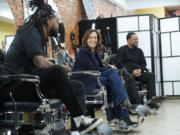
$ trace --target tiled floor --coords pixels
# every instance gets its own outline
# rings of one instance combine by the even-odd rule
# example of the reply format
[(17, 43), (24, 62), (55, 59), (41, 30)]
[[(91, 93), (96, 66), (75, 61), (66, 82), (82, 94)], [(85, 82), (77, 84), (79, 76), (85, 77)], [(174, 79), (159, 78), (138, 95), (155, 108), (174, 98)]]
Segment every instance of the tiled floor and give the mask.
[[(144, 123), (139, 127), (138, 128), (126, 133), (121, 132), (117, 134), (120, 135), (180, 135), (180, 100), (165, 100), (161, 105), (160, 109), (155, 113), (147, 116), (145, 119)], [(101, 112), (100, 110), (96, 112), (96, 117), (102, 117), (102, 110)], [(135, 117), (131, 116), (132, 119), (135, 119)], [(115, 135), (117, 135), (116, 133)]]
[(128, 135), (126, 134), (131, 135), (180, 135), (180, 100), (167, 100), (166, 102), (165, 100), (156, 114), (153, 114), (147, 117), (146, 118), (144, 123), (137, 129), (128, 133), (125, 134)]

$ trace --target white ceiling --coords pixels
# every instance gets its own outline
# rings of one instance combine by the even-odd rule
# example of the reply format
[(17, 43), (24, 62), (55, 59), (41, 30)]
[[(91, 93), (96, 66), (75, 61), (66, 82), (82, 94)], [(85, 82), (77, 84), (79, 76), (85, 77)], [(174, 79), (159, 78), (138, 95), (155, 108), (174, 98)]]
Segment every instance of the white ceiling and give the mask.
[[(138, 9), (149, 8), (158, 7), (162, 7), (175, 6), (180, 5), (180, 0), (126, 0), (127, 5), (127, 9), (130, 10)], [(120, 1), (122, 0), (118, 0)]]
[[(168, 7), (166, 8), (170, 11), (178, 9), (180, 9), (180, 0), (107, 0), (126, 10), (133, 10), (147, 8), (160, 7), (164, 6), (162, 7)], [(13, 23), (14, 18), (10, 9), (6, 0), (0, 0), (0, 20)]]
[(180, 6), (180, 0), (108, 0), (111, 2), (118, 5), (119, 6), (126, 10), (133, 10), (146, 8), (161, 7), (167, 7), (172, 6), (170, 7), (175, 6)]

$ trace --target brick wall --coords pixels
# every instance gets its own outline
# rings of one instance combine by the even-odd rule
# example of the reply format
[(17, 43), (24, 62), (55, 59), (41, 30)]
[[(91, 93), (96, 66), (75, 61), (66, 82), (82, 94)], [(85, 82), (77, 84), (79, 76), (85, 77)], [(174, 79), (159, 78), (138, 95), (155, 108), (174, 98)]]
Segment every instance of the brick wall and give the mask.
[[(83, 0), (54, 0), (55, 3), (58, 8), (62, 18), (63, 24), (64, 22), (65, 32), (65, 43), (67, 47), (71, 51), (70, 33), (73, 32), (75, 35), (75, 43), (78, 44), (79, 44), (78, 39), (78, 30), (79, 32), (78, 26), (78, 22), (83, 19), (86, 19), (86, 15), (82, 1)], [(96, 17), (99, 16), (99, 11), (101, 11), (103, 16), (106, 17), (110, 17), (111, 15), (112, 14), (117, 16), (127, 14), (125, 13), (127, 12), (120, 8), (105, 0), (93, 0), (93, 4)], [(18, 26), (23, 24), (24, 22), (24, 16), (22, 0), (7, 0), (11, 10), (14, 16), (15, 27), (15, 31), (16, 30)]]
[(55, 3), (58, 8), (61, 15), (62, 19), (65, 29), (65, 43), (67, 47), (71, 52), (70, 32), (71, 33), (72, 31), (75, 35), (75, 43), (78, 44), (78, 22), (84, 18), (86, 16), (84, 10), (82, 3), (82, 1), (80, 0), (54, 0)]

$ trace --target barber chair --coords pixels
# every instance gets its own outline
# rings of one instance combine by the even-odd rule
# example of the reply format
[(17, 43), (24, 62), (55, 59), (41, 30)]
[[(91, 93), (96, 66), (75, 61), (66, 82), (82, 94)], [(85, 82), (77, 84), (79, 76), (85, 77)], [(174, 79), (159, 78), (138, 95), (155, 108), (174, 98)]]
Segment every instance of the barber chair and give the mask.
[[(136, 114), (137, 116), (138, 122), (141, 123), (144, 121), (144, 116), (146, 113), (147, 107), (144, 105), (138, 105), (134, 111), (134, 109), (128, 110), (132, 112), (132, 114)], [(109, 56), (105, 59), (104, 64), (109, 65), (107, 64), (116, 65), (116, 61), (115, 59), (116, 55), (114, 54), (113, 54)], [(126, 88), (126, 78), (125, 80), (123, 76), (127, 76), (127, 71), (124, 67), (123, 69), (117, 69), (124, 85)], [(144, 97), (144, 99), (148, 100), (146, 98), (147, 90), (145, 90), (140, 87), (141, 86), (140, 83), (142, 82), (136, 82), (140, 84), (136, 86), (141, 88), (137, 88), (139, 89), (138, 93)]]
[[(40, 81), (38, 76), (21, 74), (17, 75), (4, 75), (0, 76), (0, 81), (2, 82), (3, 81), (8, 82), (4, 85), (1, 85), (0, 91), (1, 90), (6, 87), (10, 88), (9, 93), (9, 94), (11, 101), (7, 101), (6, 102), (5, 97), (1, 97), (0, 102), (1, 103), (0, 110), (0, 135), (51, 135), (55, 135), (59, 134), (63, 135), (67, 135), (66, 131), (65, 130), (64, 122), (62, 120), (64, 110), (62, 109), (63, 104), (60, 100), (54, 99), (49, 100), (46, 98), (44, 96), (41, 92), (39, 88), (39, 85)], [(31, 89), (34, 90), (37, 95), (37, 98), (31, 101), (15, 101), (15, 100), (12, 93), (13, 89), (11, 89), (12, 82), (24, 82), (32, 84), (33, 88)]]
[(160, 105), (166, 98), (166, 96), (161, 96), (155, 97), (149, 100), (147, 100), (147, 96), (146, 98), (147, 92), (146, 86), (143, 82), (139, 81), (136, 81), (136, 86), (138, 90), (139, 88), (138, 94), (139, 92), (139, 95), (143, 96), (143, 103), (146, 108), (142, 108), (144, 109), (138, 108), (140, 109), (144, 112), (145, 116), (147, 116), (149, 114), (155, 113), (158, 109), (159, 108), (155, 109), (151, 109), (148, 105), (149, 104), (155, 104), (153, 103)]
[[(109, 117), (106, 112), (109, 105), (107, 96), (108, 98), (107, 92), (104, 86), (101, 85), (99, 78), (101, 73), (98, 71), (93, 71), (87, 70), (89, 71), (75, 71), (70, 73), (69, 75), (79, 75), (77, 74), (84, 75), (91, 75), (96, 77), (100, 87), (97, 89), (92, 90), (90, 91), (86, 91), (85, 96), (85, 102), (87, 111), (86, 114), (91, 116), (95, 118), (95, 110), (100, 109), (101, 107), (104, 117), (104, 118), (106, 122), (109, 121)], [(101, 123), (96, 129), (98, 129), (93, 133), (95, 134), (108, 135), (112, 135), (113, 133), (112, 129), (105, 123)], [(114, 116), (113, 117), (114, 119)]]
[(138, 95), (144, 98), (142, 98), (143, 100), (143, 105), (141, 105), (137, 106), (137, 110), (141, 111), (146, 117), (148, 114), (151, 114), (151, 111), (149, 107), (148, 108), (148, 104), (147, 97), (146, 98), (147, 94), (146, 85), (144, 84), (140, 81), (136, 81), (135, 84), (136, 82), (136, 87), (138, 90)]
[[(91, 116), (94, 117), (95, 109), (99, 107), (102, 109), (105, 120), (110, 126), (111, 130), (110, 130), (106, 130), (110, 128), (108, 126), (104, 126), (103, 128), (98, 129), (101, 133), (101, 134), (105, 135), (104, 134), (108, 132), (106, 131), (111, 131), (112, 134), (112, 129), (114, 133), (125, 132), (127, 132), (132, 129), (123, 129), (119, 128), (118, 122), (117, 124), (116, 121), (114, 109), (114, 106), (112, 97), (112, 93), (100, 83), (100, 77), (101, 73), (98, 71), (77, 71), (79, 72), (75, 72), (75, 74), (79, 74), (80, 73), (92, 75), (97, 77), (97, 80), (99, 84), (100, 88), (101, 89), (96, 89), (88, 92), (87, 94), (86, 92), (86, 103), (88, 112), (91, 112)], [(138, 111), (138, 115), (137, 118), (139, 125), (144, 121), (144, 114)]]
[[(95, 113), (94, 108), (99, 108), (103, 106), (103, 110), (104, 108), (107, 104), (107, 99), (106, 92), (105, 88), (101, 85), (99, 79), (101, 73), (98, 71), (75, 71), (70, 73), (70, 77), (72, 75), (79, 75), (77, 74), (84, 75), (91, 75), (96, 77), (98, 82), (100, 85), (100, 88), (94, 89), (95, 90), (85, 91), (85, 103), (87, 106), (87, 111), (88, 109), (87, 113), (92, 117), (95, 117)], [(78, 78), (77, 80), (79, 80)]]
[(141, 96), (143, 96), (143, 103), (146, 103), (147, 101), (146, 95), (147, 95), (146, 85), (144, 84), (142, 83), (144, 82), (139, 81), (135, 81), (136, 85), (136, 87), (138, 90), (138, 94)]

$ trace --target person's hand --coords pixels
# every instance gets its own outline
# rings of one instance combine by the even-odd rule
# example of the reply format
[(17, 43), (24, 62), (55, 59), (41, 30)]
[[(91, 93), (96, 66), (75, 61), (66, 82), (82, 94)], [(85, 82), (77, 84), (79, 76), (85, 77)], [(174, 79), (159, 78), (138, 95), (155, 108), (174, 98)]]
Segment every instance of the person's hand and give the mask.
[(61, 65), (65, 70), (67, 73), (71, 71), (71, 68), (69, 66), (65, 65)]
[(108, 64), (108, 65), (117, 70), (117, 67), (114, 65), (112, 65)]

